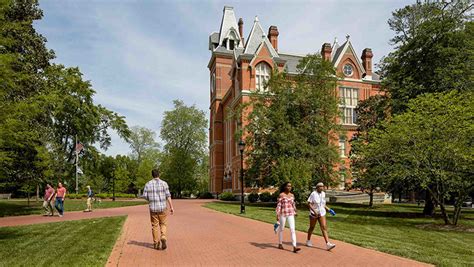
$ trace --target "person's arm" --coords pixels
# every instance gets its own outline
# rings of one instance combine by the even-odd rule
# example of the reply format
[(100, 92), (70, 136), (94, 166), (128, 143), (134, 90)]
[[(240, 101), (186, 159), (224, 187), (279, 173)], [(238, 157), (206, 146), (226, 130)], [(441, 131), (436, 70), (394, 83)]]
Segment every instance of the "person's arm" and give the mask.
[(276, 219), (279, 223), (280, 219), (281, 207), (281, 198), (279, 197), (277, 201), (279, 202), (277, 202), (276, 213)]
[(64, 202), (66, 197), (67, 191), (68, 190), (64, 189), (63, 202)]
[(168, 204), (170, 208), (170, 213), (173, 214), (174, 212), (173, 204), (172, 203), (171, 194), (170, 194), (168, 185), (166, 185), (166, 192), (165, 192)]
[(55, 192), (54, 188), (53, 191), (50, 195), (48, 199), (48, 201), (51, 201), (55, 193)]
[(148, 193), (147, 186), (146, 184), (145, 187), (144, 187), (142, 196), (145, 200), (149, 201), (148, 197)]

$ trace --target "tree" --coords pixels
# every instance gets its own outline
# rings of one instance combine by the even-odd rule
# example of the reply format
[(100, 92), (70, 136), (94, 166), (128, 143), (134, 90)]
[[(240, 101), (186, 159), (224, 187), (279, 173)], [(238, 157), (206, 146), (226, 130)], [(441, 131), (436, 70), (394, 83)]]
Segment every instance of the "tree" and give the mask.
[(388, 22), (391, 29), (396, 32), (390, 42), (395, 46), (396, 50), (388, 55), (381, 64), (381, 71), (384, 82), (384, 87), (388, 90), (393, 102), (393, 112), (397, 114), (406, 110), (408, 101), (421, 94), (433, 92), (442, 92), (454, 90), (461, 91), (467, 91), (472, 90), (474, 83), (474, 23), (472, 19), (472, 11), (473, 5), (472, 1), (464, 0), (460, 1), (428, 1), (424, 3), (418, 2), (393, 12), (393, 16)]
[[(378, 164), (374, 167), (366, 170), (376, 177), (386, 176), (394, 180), (404, 179), (419, 185), (425, 190), (430, 192), (436, 204), (440, 206), (441, 211), (445, 224), (457, 224), (460, 217), (461, 206), (474, 186), (474, 173), (472, 169), (474, 165), (474, 149), (472, 137), (474, 133), (474, 93), (470, 92), (459, 93), (455, 91), (444, 93), (426, 94), (410, 101), (406, 112), (394, 117), (391, 123), (384, 123), (383, 128), (369, 131), (372, 141), (361, 150), (360, 154), (367, 158), (372, 157), (377, 158)], [(453, 194), (455, 198), (455, 208), (451, 219), (446, 208), (446, 202)]]
[(170, 190), (180, 197), (183, 190), (195, 190), (199, 173), (199, 164), (204, 161), (206, 153), (207, 138), (206, 129), (208, 123), (204, 112), (198, 109), (194, 106), (186, 106), (181, 100), (174, 100), (174, 109), (170, 111), (166, 111), (162, 122), (160, 135), (162, 140), (165, 142), (163, 156), (163, 161), (161, 165), (162, 176), (170, 184)]
[[(383, 81), (383, 85), (391, 100), (391, 111), (395, 114), (399, 114), (405, 111), (410, 100), (424, 93), (441, 92), (456, 90), (460, 92), (465, 91), (472, 91), (474, 80), (474, 23), (472, 19), (472, 1), (464, 0), (460, 1), (437, 1), (418, 2), (395, 11), (388, 23), (391, 29), (395, 32), (395, 36), (390, 41), (395, 47), (395, 51), (389, 54), (380, 64)], [(427, 190), (424, 214), (433, 215), (435, 206), (429, 190)]]
[(144, 154), (151, 149), (158, 149), (159, 147), (158, 143), (155, 140), (155, 132), (150, 129), (143, 127), (137, 126), (131, 127), (131, 133), (129, 139), (130, 147), (132, 150), (132, 156), (137, 159), (138, 163), (140, 163), (142, 159)]
[(275, 72), (266, 86), (266, 90), (253, 93), (249, 104), (244, 105), (243, 109), (249, 108), (248, 123), (243, 130), (247, 145), (252, 148), (248, 152), (248, 170), (246, 176), (251, 178), (254, 182), (261, 186), (277, 185), (285, 181), (291, 181), (297, 191), (302, 192), (309, 190), (311, 182), (323, 181), (327, 184), (333, 184), (335, 171), (333, 167), (339, 159), (336, 146), (334, 141), (340, 129), (336, 119), (339, 113), (338, 108), (338, 100), (335, 95), (337, 79), (335, 71), (330, 62), (325, 61), (318, 55), (308, 55), (299, 64), (300, 74), (295, 77), (291, 77), (283, 72)]
[(376, 95), (368, 98), (360, 103), (356, 109), (358, 117), (358, 125), (357, 132), (351, 141), (351, 164), (354, 181), (354, 187), (360, 188), (369, 195), (369, 207), (373, 207), (373, 200), (374, 192), (379, 189), (388, 189), (387, 179), (386, 181), (387, 174), (380, 170), (380, 163), (387, 155), (378, 151), (385, 149), (381, 147), (367, 147), (371, 140), (368, 132), (373, 129), (380, 128), (382, 121), (390, 117), (389, 104), (389, 98), (385, 95)]

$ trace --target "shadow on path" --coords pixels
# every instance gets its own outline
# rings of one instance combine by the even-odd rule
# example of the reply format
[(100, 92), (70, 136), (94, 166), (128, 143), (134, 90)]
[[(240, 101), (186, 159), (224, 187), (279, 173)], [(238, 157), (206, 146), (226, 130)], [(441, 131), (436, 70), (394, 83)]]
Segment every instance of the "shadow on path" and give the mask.
[(153, 246), (153, 244), (148, 242), (143, 242), (132, 240), (127, 243), (127, 244), (132, 245), (140, 246), (152, 249), (154, 249)]

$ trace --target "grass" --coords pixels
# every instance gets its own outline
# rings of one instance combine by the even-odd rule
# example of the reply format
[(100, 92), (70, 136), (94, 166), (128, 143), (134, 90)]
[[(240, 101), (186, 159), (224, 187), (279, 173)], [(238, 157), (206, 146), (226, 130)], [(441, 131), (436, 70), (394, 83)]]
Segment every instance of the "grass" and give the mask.
[[(441, 219), (426, 218), (421, 214), (422, 208), (415, 205), (403, 204), (380, 205), (371, 209), (364, 205), (350, 204), (330, 204), (337, 213), (336, 217), (328, 216), (328, 225), (330, 238), (387, 253), (441, 266), (474, 266), (474, 209), (463, 209), (459, 227), (451, 228), (444, 227)], [(275, 208), (255, 205), (248, 205), (244, 217), (271, 223), (275, 222)], [(204, 206), (215, 210), (240, 216), (239, 204), (232, 203), (212, 202)], [(296, 220), (296, 229), (306, 233), (309, 225), (308, 214), (307, 210), (302, 208)], [(321, 235), (318, 225), (313, 233)], [(272, 227), (268, 226), (271, 232)]]
[[(36, 202), (33, 200), (30, 201), (30, 206), (28, 206), (26, 200), (0, 200), (0, 217), (13, 216), (36, 214), (42, 214), (43, 210), (42, 205), (43, 201)], [(122, 201), (118, 200), (114, 202), (112, 201), (102, 201), (101, 203), (97, 203), (93, 204), (93, 209), (100, 209), (130, 206), (146, 204), (146, 202), (142, 201)], [(64, 204), (65, 212), (72, 211), (80, 211), (86, 209), (86, 200), (66, 199)], [(54, 214), (57, 214), (56, 210)]]
[(122, 227), (126, 217), (113, 217), (63, 222), (0, 228), (0, 266), (104, 266), (120, 233)]

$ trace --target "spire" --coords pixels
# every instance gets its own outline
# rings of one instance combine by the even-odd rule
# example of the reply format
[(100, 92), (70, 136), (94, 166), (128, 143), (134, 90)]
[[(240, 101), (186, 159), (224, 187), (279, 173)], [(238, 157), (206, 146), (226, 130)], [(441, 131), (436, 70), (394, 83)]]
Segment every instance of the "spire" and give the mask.
[(259, 21), (258, 16), (255, 16), (254, 23), (251, 30), (248, 38), (246, 43), (244, 53), (249, 54), (255, 54), (260, 46), (263, 42), (267, 44), (269, 50), (272, 55), (272, 56), (277, 57), (278, 55), (267, 36), (265, 32), (261, 26)]
[(223, 10), (223, 15), (220, 29), (219, 34), (219, 45), (223, 44), (224, 39), (229, 38), (229, 36), (234, 35), (239, 42), (239, 47), (243, 47), (243, 45), (241, 41), (240, 42), (241, 38), (239, 31), (239, 29), (235, 15), (233, 7), (227, 6), (225, 6)]

